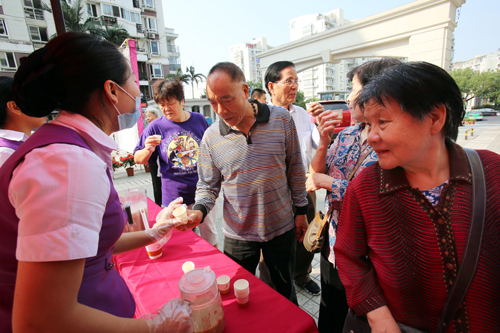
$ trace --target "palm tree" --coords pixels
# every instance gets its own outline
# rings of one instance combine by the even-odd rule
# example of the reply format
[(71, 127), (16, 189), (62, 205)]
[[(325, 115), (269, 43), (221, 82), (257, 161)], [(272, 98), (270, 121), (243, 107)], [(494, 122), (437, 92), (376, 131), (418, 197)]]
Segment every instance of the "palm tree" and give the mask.
[(98, 33), (100, 34), (100, 37), (119, 46), (129, 37), (129, 34), (127, 30), (121, 26), (117, 24), (114, 24), (110, 26), (105, 24), (104, 20), (101, 17), (101, 23), (104, 28), (101, 27), (101, 29)]
[(202, 78), (206, 78), (206, 76), (200, 73), (195, 73), (195, 69), (194, 66), (193, 66), (188, 67), (190, 68), (186, 67), (186, 71), (188, 78), (191, 83), (192, 89), (192, 97), (194, 100), (194, 84), (192, 83), (196, 82), (197, 85), (198, 83), (198, 81), (202, 81)]
[(188, 84), (190, 79), (189, 80), (189, 75), (185, 74), (183, 74), (182, 69), (179, 67), (177, 70), (177, 72), (172, 74), (172, 73), (167, 75), (166, 78), (178, 78), (181, 83), (183, 83)]
[(92, 18), (88, 18), (85, 22), (81, 23), (83, 19), (83, 13), (84, 5), (81, 0), (77, 0), (74, 6), (68, 4), (66, 0), (61, 1), (62, 9), (66, 31), (82, 32), (97, 35), (101, 35), (101, 31), (102, 29), (98, 23)]

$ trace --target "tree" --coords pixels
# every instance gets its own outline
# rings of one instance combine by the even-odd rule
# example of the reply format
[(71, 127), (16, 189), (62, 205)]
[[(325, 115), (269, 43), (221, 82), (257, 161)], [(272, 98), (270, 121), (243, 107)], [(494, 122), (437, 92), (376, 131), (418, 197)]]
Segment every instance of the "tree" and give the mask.
[(106, 40), (119, 46), (130, 36), (127, 30), (117, 24), (114, 24), (110, 26), (106, 25), (103, 19), (101, 17), (101, 23), (104, 28), (100, 27), (100, 31), (97, 31), (97, 35)]
[(294, 104), (300, 106), (305, 109), (306, 107), (306, 103), (305, 99), (304, 92), (300, 90), (298, 90), (296, 95), (296, 99)]
[(480, 73), (478, 73), (469, 68), (458, 69), (449, 73), (454, 79), (463, 95), (464, 101), (467, 101), (475, 97), (496, 100), (500, 97), (500, 72), (496, 71), (487, 71)]
[(181, 68), (179, 66), (176, 73), (171, 73), (166, 76), (166, 78), (178, 78), (181, 83), (189, 84), (189, 77), (188, 75), (183, 73)]
[(66, 31), (81, 32), (94, 34), (99, 36), (102, 29), (98, 23), (94, 20), (92, 18), (88, 18), (85, 22), (81, 23), (83, 20), (83, 11), (84, 5), (81, 0), (77, 0), (74, 6), (68, 4), (66, 0), (61, 1), (61, 5)]
[(248, 81), (245, 83), (249, 86), (250, 90), (253, 90), (257, 88), (262, 89), (263, 89), (262, 81), (258, 81), (256, 82), (252, 81)]
[(188, 67), (190, 68), (186, 67), (186, 71), (188, 78), (188, 79), (191, 83), (192, 89), (192, 97), (194, 100), (194, 83), (198, 84), (199, 80), (201, 82), (203, 78), (206, 78), (206, 76), (200, 73), (195, 73), (195, 69), (194, 66), (193, 66)]

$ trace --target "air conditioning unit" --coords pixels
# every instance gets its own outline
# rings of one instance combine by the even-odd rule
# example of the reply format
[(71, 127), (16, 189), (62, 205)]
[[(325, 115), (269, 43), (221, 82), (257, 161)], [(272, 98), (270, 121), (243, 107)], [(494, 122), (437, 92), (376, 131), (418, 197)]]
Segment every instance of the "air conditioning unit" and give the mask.
[(147, 34), (147, 38), (151, 39), (155, 39), (156, 35), (155, 33), (149, 32)]

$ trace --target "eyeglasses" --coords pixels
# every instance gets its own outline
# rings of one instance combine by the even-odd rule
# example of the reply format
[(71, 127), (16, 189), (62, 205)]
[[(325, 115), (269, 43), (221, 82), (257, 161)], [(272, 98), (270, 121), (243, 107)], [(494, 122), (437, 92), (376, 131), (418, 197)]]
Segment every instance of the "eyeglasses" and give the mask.
[(280, 83), (285, 84), (291, 86), (295, 84), (299, 85), (301, 81), (297, 79), (298, 80), (292, 79), (286, 79), (288, 80), (281, 81), (277, 81), (274, 83)]

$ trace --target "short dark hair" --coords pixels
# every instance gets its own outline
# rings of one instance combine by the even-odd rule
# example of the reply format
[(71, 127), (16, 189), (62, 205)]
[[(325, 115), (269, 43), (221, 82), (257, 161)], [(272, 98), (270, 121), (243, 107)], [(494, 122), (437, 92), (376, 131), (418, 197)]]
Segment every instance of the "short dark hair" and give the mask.
[(227, 74), (231, 77), (232, 82), (246, 82), (245, 77), (243, 72), (236, 64), (229, 62), (219, 62), (210, 69), (208, 76), (216, 72), (223, 72)]
[(0, 78), (0, 129), (4, 127), (7, 119), (7, 102), (13, 101), (13, 94), (12, 85), (14, 80), (10, 77), (2, 76)]
[(185, 99), (184, 92), (182, 84), (178, 78), (168, 78), (170, 79), (160, 80), (155, 83), (153, 87), (153, 93), (154, 101), (158, 104), (163, 100), (167, 101), (173, 98), (181, 102)]
[(92, 95), (96, 90), (103, 91), (105, 81), (110, 80), (120, 85), (125, 83), (130, 73), (126, 60), (116, 45), (89, 34), (76, 32), (68, 32), (54, 38), (43, 47), (35, 51), (21, 61), (21, 65), (15, 75), (13, 84), (14, 100), (22, 112), (29, 116), (36, 117), (48, 116), (53, 110), (66, 110), (100, 122), (102, 116), (86, 108)]
[(382, 59), (369, 61), (358, 66), (349, 71), (346, 76), (351, 82), (355, 76), (357, 76), (362, 86), (366, 85), (370, 80), (379, 75), (385, 70), (402, 62), (394, 58), (384, 58)]
[(265, 76), (265, 87), (267, 91), (271, 94), (268, 87), (268, 83), (271, 82), (275, 82), (279, 81), (282, 77), (281, 72), (284, 68), (291, 67), (295, 68), (295, 64), (293, 62), (287, 61), (279, 61), (270, 65), (266, 71)]
[(461, 115), (463, 111), (463, 104), (461, 92), (454, 80), (445, 70), (435, 65), (424, 62), (412, 62), (408, 63), (403, 63), (392, 67), (380, 75), (374, 78), (364, 86), (362, 91), (357, 100), (358, 105), (363, 109), (370, 100), (381, 105), (392, 99), (398, 103), (403, 111), (409, 114), (416, 120), (423, 120), (427, 115), (431, 114), (434, 108), (443, 105), (446, 107), (446, 119), (444, 127), (445, 137), (455, 141), (458, 135), (458, 128), (461, 121)]
[(251, 95), (251, 99), (256, 99), (260, 98), (264, 93), (265, 96), (266, 92), (262, 89), (258, 88), (254, 88)]

